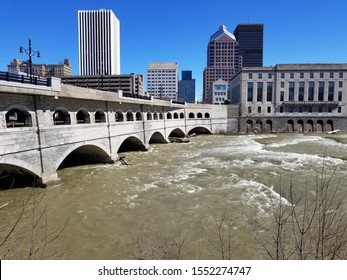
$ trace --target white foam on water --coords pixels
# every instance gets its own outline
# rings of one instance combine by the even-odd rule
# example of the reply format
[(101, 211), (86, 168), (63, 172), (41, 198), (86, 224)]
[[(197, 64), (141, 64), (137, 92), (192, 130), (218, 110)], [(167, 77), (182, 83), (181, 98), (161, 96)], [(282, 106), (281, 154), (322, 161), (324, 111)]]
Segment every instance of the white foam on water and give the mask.
[(185, 183), (181, 183), (183, 184), (178, 184), (174, 187), (176, 188), (190, 194), (197, 193), (201, 192), (202, 190), (203, 189), (199, 186), (198, 186), (191, 184)]
[(235, 184), (230, 187), (236, 188), (240, 188), (245, 190), (241, 196), (242, 199), (248, 204), (256, 208), (260, 212), (266, 212), (266, 210), (277, 206), (281, 203), (284, 205), (290, 206), (291, 205), (289, 201), (273, 190), (273, 186), (270, 187), (256, 181), (250, 180), (246, 180), (242, 179)]
[(134, 195), (128, 195), (126, 199), (128, 204), (128, 207), (132, 209), (133, 209), (139, 204), (134, 201), (138, 198), (138, 195), (136, 194)]
[(275, 148), (288, 146), (291, 145), (295, 145), (307, 142), (314, 142), (321, 141), (323, 138), (316, 136), (301, 136), (297, 135), (295, 138), (291, 139), (286, 139), (275, 143), (267, 144), (266, 147), (271, 147)]

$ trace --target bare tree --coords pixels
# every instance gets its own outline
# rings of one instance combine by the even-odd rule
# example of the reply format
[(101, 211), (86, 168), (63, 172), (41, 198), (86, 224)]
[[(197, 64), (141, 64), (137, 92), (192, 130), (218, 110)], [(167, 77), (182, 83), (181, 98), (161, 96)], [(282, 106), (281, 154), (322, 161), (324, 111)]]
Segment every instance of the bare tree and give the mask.
[(261, 250), (265, 251), (269, 258), (274, 259), (347, 259), (347, 228), (346, 209), (344, 209), (344, 203), (346, 203), (347, 191), (341, 190), (340, 181), (334, 182), (336, 178), (336, 173), (327, 174), (323, 164), (322, 170), (316, 174), (315, 189), (313, 193), (308, 191), (308, 181), (307, 179), (304, 191), (298, 198), (295, 198), (292, 179), (290, 180), (289, 189), (289, 195), (290, 205), (283, 205), (281, 193), (277, 206), (270, 208), (271, 218), (256, 218), (251, 224), (251, 232), (257, 244), (260, 245)]
[[(9, 212), (7, 219), (4, 220), (0, 228), (1, 239), (0, 244), (0, 255), (1, 259), (63, 259), (66, 251), (66, 244), (62, 245), (61, 239), (69, 220), (68, 218), (60, 228), (49, 226), (47, 204), (43, 201), (47, 192), (42, 190), (39, 194), (36, 188), (31, 187), (25, 199), (21, 202), (21, 206), (19, 212), (14, 220), (10, 217), (16, 212), (14, 208), (18, 200), (15, 196), (12, 201), (0, 210), (4, 211), (10, 204), (14, 207)], [(56, 244), (54, 243), (59, 240)]]

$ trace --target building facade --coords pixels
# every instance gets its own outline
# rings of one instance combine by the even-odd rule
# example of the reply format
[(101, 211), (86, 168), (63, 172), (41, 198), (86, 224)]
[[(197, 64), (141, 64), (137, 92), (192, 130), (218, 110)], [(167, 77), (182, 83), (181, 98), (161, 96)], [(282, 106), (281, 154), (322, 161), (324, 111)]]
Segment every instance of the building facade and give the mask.
[(181, 79), (178, 83), (178, 93), (179, 101), (182, 102), (194, 103), (195, 101), (195, 79), (192, 79), (192, 71), (182, 71), (182, 75)]
[(263, 32), (264, 28), (263, 24), (238, 24), (234, 32), (236, 39), (239, 43), (239, 51), (242, 58), (242, 67), (263, 67)]
[[(33, 75), (44, 77), (54, 77), (71, 76), (71, 72), (72, 73), (70, 60), (66, 59), (65, 59), (63, 63), (53, 64), (32, 64), (32, 67)], [(29, 74), (30, 73), (28, 61), (22, 61), (18, 59), (13, 59), (8, 66), (8, 71), (11, 72), (20, 72)]]
[(79, 51), (79, 75), (120, 75), (120, 22), (111, 10), (93, 10), (89, 11), (81, 10), (78, 13), (78, 29)]
[(114, 75), (102, 76), (98, 75), (92, 76), (79, 76), (61, 77), (61, 81), (62, 83), (81, 87), (90, 88), (106, 91), (117, 92), (122, 89), (123, 94), (137, 95), (144, 96), (144, 82), (143, 75), (131, 74), (128, 75)]
[(230, 84), (227, 82), (221, 79), (215, 81), (210, 88), (208, 103), (213, 104), (226, 104), (224, 103), (228, 100), (230, 89)]
[(209, 90), (213, 82), (218, 81), (216, 80), (221, 79), (227, 82), (230, 82), (234, 75), (241, 69), (242, 65), (242, 58), (239, 53), (239, 44), (236, 40), (235, 36), (228, 31), (224, 25), (219, 26), (219, 30), (212, 35), (208, 44), (207, 51), (207, 67), (204, 69), (203, 98), (206, 103), (209, 99)]
[(239, 127), (245, 127), (248, 132), (254, 129), (269, 132), (318, 132), (334, 130), (346, 126), (341, 122), (345, 122), (343, 117), (347, 115), (347, 64), (280, 64), (270, 67), (254, 67), (244, 68), (235, 76), (231, 82), (231, 90), (229, 98), (232, 104), (239, 104), (239, 118), (242, 123)]
[(178, 101), (178, 64), (175, 62), (156, 62), (154, 63), (150, 63), (147, 72), (147, 90), (148, 94), (158, 99), (165, 99), (169, 100)]

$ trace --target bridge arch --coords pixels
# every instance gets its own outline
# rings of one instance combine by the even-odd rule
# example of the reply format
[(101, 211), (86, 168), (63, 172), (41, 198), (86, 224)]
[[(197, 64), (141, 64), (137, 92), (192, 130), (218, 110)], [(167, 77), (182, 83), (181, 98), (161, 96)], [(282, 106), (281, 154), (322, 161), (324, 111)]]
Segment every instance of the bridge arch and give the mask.
[(12, 105), (6, 108), (7, 113), (5, 115), (6, 122), (6, 126), (9, 128), (16, 127), (32, 127), (32, 121), (33, 117), (28, 108), (24, 106), (15, 104), (17, 105)]
[(143, 120), (143, 116), (141, 112), (139, 111), (137, 111), (135, 115), (136, 119), (136, 121), (142, 121)]
[(98, 108), (95, 112), (94, 116), (95, 118), (95, 123), (106, 123), (106, 115), (103, 109)]
[(150, 137), (149, 144), (158, 143), (168, 143), (164, 136), (163, 135), (163, 134), (157, 131), (153, 133)]
[(158, 118), (158, 113), (155, 111), (153, 114), (153, 118), (154, 120), (158, 120), (159, 116)]
[(132, 111), (127, 111), (126, 116), (126, 121), (134, 121), (134, 115)]
[(51, 113), (52, 115), (53, 125), (70, 125), (71, 123), (71, 118), (70, 114), (66, 108), (64, 107), (56, 107)]
[(70, 147), (64, 152), (62, 154), (58, 159), (55, 164), (55, 170), (67, 167), (74, 166), (90, 164), (103, 163), (111, 163), (112, 160), (106, 148), (98, 144), (85, 144), (76, 144)]
[(117, 110), (115, 113), (115, 121), (118, 122), (124, 122), (124, 115), (122, 111), (121, 110)]
[(145, 145), (143, 143), (138, 137), (134, 136), (130, 136), (126, 138), (125, 138), (119, 147), (117, 153), (119, 153), (131, 151), (146, 151), (147, 149)]
[(0, 190), (12, 188), (20, 187), (42, 186), (42, 180), (39, 175), (39, 172), (31, 169), (32, 164), (27, 163), (21, 160), (15, 159), (11, 159), (4, 163), (0, 163)]
[(170, 132), (168, 137), (174, 137), (181, 138), (185, 137), (185, 134), (183, 130), (179, 128), (176, 128), (174, 129)]
[(188, 135), (196, 133), (194, 134), (210, 134), (213, 132), (209, 131), (211, 130), (207, 128), (202, 126), (197, 126), (199, 127), (196, 127), (192, 129), (188, 132)]
[(87, 109), (83, 108), (79, 108), (77, 111), (76, 116), (76, 123), (79, 124), (89, 124), (90, 122), (90, 115)]

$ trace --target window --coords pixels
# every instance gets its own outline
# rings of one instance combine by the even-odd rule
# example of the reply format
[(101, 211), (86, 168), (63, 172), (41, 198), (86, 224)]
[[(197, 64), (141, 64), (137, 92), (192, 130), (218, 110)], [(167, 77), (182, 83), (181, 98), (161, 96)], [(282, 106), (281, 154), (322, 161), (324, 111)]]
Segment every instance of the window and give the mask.
[(252, 113), (252, 107), (248, 107), (248, 112), (249, 114)]
[(272, 98), (273, 84), (272, 82), (268, 82), (267, 85), (267, 102), (272, 102)]
[(304, 73), (300, 73), (300, 78), (303, 79), (304, 77)]
[(314, 101), (314, 82), (309, 82), (308, 97), (308, 101)]
[(284, 91), (281, 91), (280, 94), (280, 101), (283, 102), (284, 100)]
[(263, 84), (262, 82), (258, 82), (257, 85), (257, 102), (262, 102), (263, 98)]
[(338, 113), (341, 113), (341, 107), (338, 107)]
[(309, 106), (308, 108), (308, 112), (311, 113), (312, 113), (313, 109), (312, 110), (312, 106)]
[(281, 88), (284, 88), (285, 87), (285, 83), (283, 82), (281, 82)]
[(289, 92), (288, 101), (294, 101), (294, 97), (295, 83), (293, 82), (289, 82), (289, 89), (288, 94)]
[(249, 102), (253, 102), (253, 83), (251, 82), (248, 83), (247, 96), (247, 101)]
[(299, 90), (298, 101), (304, 101), (304, 87), (305, 83), (303, 82), (299, 82)]
[(285, 77), (285, 73), (281, 73), (281, 79), (284, 79)]
[(338, 101), (340, 101), (341, 103), (342, 99), (342, 91), (339, 91), (338, 94)]
[(215, 90), (226, 90), (226, 85), (225, 85), (218, 84), (214, 86)]
[(290, 78), (293, 79), (294, 77), (294, 73), (290, 73)]
[(280, 113), (283, 113), (283, 106), (280, 106), (279, 110), (280, 108)]
[(271, 107), (269, 105), (267, 108), (267, 113), (271, 113)]
[(303, 112), (303, 107), (301, 106), (298, 107), (298, 112), (301, 113)]
[(334, 82), (332, 81), (330, 81), (328, 85), (328, 101), (333, 101), (334, 99)]
[(268, 73), (268, 79), (272, 79), (272, 73)]
[(259, 105), (258, 110), (259, 115), (261, 112), (261, 107)]
[(320, 78), (324, 78), (324, 73), (320, 73)]
[(339, 78), (341, 78), (342, 80), (343, 76), (343, 72), (340, 72), (339, 74)]
[(258, 79), (262, 79), (262, 73), (259, 73), (258, 75)]
[(249, 79), (252, 79), (253, 77), (252, 73), (249, 73), (248, 76)]
[(339, 88), (342, 88), (343, 86), (343, 82), (341, 81), (339, 81)]
[(318, 101), (323, 101), (324, 99), (324, 82), (319, 82), (318, 95)]
[(314, 77), (314, 73), (311, 72), (310, 74), (310, 78), (313, 79)]
[(330, 78), (334, 78), (334, 73), (330, 73)]
[(318, 106), (318, 112), (321, 113), (322, 113), (323, 109), (322, 110), (322, 106)]

